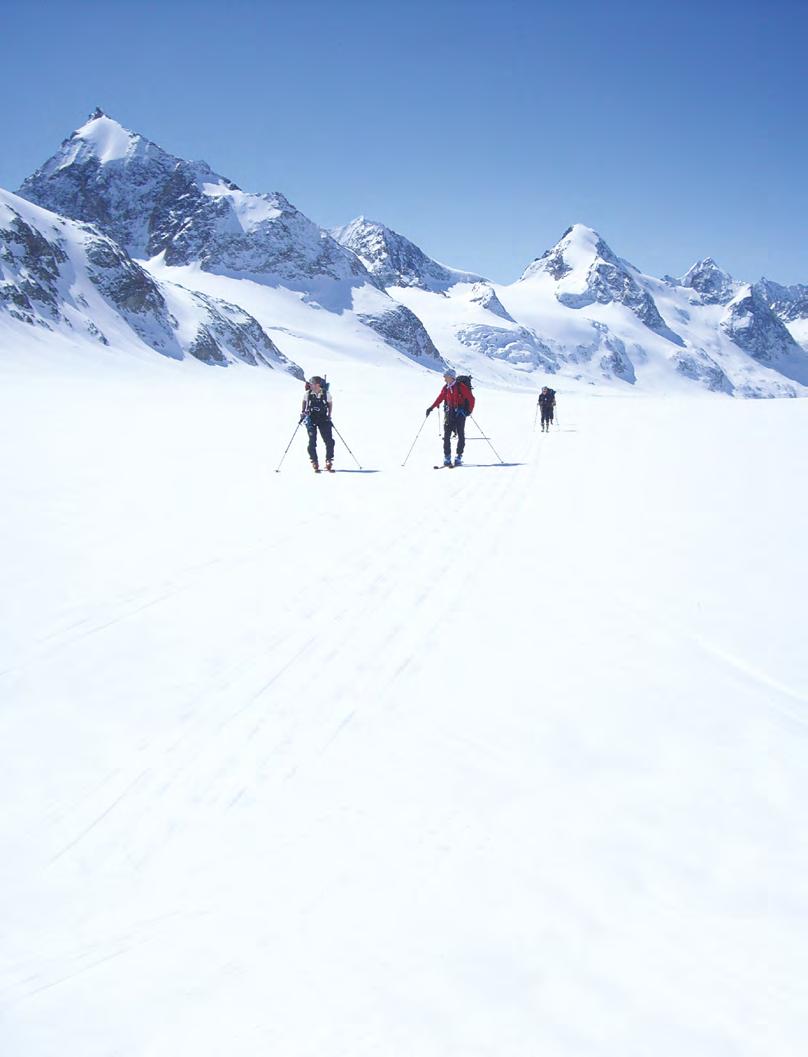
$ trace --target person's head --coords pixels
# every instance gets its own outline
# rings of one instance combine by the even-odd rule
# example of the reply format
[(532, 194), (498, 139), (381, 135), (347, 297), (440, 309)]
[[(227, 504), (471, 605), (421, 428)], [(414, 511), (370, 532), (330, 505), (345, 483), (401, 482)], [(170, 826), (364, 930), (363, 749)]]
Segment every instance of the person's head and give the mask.
[(543, 386), (542, 388), (542, 392), (544, 393), (548, 392), (548, 388), (547, 386)]
[(322, 388), (323, 380), (320, 376), (312, 376), (309, 380), (309, 387), (316, 392)]
[(456, 379), (456, 373), (452, 368), (447, 368), (443, 376), (445, 381), (447, 385), (453, 383)]

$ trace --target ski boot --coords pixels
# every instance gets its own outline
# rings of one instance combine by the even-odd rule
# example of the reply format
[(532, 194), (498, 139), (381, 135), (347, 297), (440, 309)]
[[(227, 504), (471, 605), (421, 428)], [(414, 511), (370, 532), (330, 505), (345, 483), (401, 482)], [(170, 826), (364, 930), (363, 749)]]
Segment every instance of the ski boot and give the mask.
[(443, 462), (443, 466), (446, 468), (451, 468), (452, 466), (452, 462), (450, 457), (445, 457)]
[(313, 460), (311, 464), (315, 473), (321, 473), (318, 463), (314, 461)]
[(328, 473), (334, 473), (333, 464), (332, 460), (327, 460), (325, 464), (325, 468)]
[(454, 463), (455, 468), (456, 467), (461, 467), (463, 464), (461, 455), (456, 455)]

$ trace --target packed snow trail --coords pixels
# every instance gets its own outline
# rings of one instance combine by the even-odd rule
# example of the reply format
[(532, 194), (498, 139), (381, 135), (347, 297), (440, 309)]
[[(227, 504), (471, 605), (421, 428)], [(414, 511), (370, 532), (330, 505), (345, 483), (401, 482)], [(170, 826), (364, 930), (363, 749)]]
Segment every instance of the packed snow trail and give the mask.
[[(470, 441), (460, 473), (432, 473), (441, 443), (430, 420), (405, 470), (400, 466), (435, 382), (402, 373), (394, 404), (350, 377), (336, 394), (340, 429), (370, 472), (313, 476), (300, 439), (279, 476), (273, 472), (297, 414), (299, 386), (240, 372), (160, 376), (9, 379), (0, 419), (4, 458), (3, 597), (0, 733), (4, 747), (1, 891), (6, 914), (0, 946), (0, 1044), (16, 1057), (230, 1055), (491, 1055), (578, 1054), (797, 1057), (808, 1027), (801, 986), (808, 973), (805, 822), (808, 686), (800, 615), (805, 595), (806, 496), (796, 490), (808, 404), (603, 398), (559, 393), (562, 430), (531, 433), (535, 396), (483, 391), (476, 414), (509, 465), (497, 465), (485, 441)], [(338, 445), (338, 470), (354, 468)]]

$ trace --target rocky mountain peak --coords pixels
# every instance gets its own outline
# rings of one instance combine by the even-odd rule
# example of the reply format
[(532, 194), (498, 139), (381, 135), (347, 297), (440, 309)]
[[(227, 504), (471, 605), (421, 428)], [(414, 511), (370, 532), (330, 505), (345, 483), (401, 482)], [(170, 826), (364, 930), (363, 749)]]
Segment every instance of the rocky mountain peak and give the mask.
[[(161, 257), (164, 266), (198, 265), (201, 270), (300, 290), (330, 310), (341, 311), (353, 304), (353, 289), (371, 287), (380, 295), (373, 311), (363, 313), (370, 328), (378, 330), (397, 350), (418, 359), (440, 359), (420, 321), (388, 298), (354, 252), (343, 246), (278, 193), (255, 194), (244, 191), (203, 162), (179, 159), (105, 115), (95, 116), (73, 134), (45, 164), (24, 182), (19, 195), (71, 219), (90, 222), (119, 244), (134, 260)], [(388, 231), (377, 225), (385, 241)]]
[(572, 308), (583, 308), (596, 302), (601, 304), (620, 303), (632, 310), (648, 327), (676, 339), (663, 320), (649, 291), (642, 285), (640, 273), (628, 262), (616, 256), (598, 232), (584, 224), (576, 223), (567, 229), (557, 243), (529, 265), (522, 274), (520, 282), (548, 278), (555, 284), (555, 296), (560, 303)]
[(738, 284), (739, 288), (727, 305), (719, 325), (732, 341), (756, 360), (803, 384), (808, 384), (808, 354), (800, 347), (782, 321), (771, 308), (759, 289), (750, 284)]
[(739, 288), (739, 284), (734, 281), (731, 275), (720, 268), (713, 258), (709, 257), (695, 263), (682, 278), (680, 282), (681, 286), (694, 289), (700, 294), (703, 302), (710, 304), (726, 304), (734, 297)]
[(286, 358), (251, 315), (236, 305), (159, 282), (133, 260), (113, 240), (99, 233), (96, 228), (73, 222), (0, 189), (0, 319), (63, 335), (85, 346), (145, 346), (162, 355), (179, 360), (189, 355), (210, 364), (225, 365), (234, 361), (280, 369), (302, 378), (302, 370)]
[(150, 258), (164, 252), (168, 264), (199, 262), (205, 270), (279, 275), (289, 279), (319, 275), (347, 280), (365, 273), (360, 264), (279, 194), (249, 194), (241, 191), (236, 184), (214, 172), (205, 162), (190, 162), (172, 155), (141, 135), (130, 131), (102, 112), (96, 112), (43, 166), (23, 183), (19, 195), (72, 219), (93, 223), (123, 246), (133, 258)]
[(797, 284), (785, 286), (763, 277), (754, 285), (756, 289), (782, 321), (791, 321), (808, 318), (808, 284)]
[(344, 226), (332, 229), (331, 234), (339, 243), (352, 251), (383, 287), (416, 287), (437, 292), (443, 292), (459, 282), (477, 282), (482, 277), (447, 267), (430, 258), (416, 244), (384, 225), (361, 216)]
[(520, 277), (523, 280), (542, 275), (548, 275), (557, 281), (574, 272), (584, 272), (591, 268), (598, 259), (617, 264), (619, 260), (596, 230), (581, 223), (576, 223), (566, 229), (557, 243), (529, 265)]

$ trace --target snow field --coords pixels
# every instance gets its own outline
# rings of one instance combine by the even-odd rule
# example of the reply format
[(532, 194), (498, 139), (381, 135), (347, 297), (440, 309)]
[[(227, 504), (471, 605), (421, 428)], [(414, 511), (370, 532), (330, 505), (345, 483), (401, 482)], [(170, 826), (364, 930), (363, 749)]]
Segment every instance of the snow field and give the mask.
[(400, 465), (439, 383), (425, 371), (367, 366), (305, 361), (302, 336), (295, 355), (307, 371), (332, 367), (336, 424), (368, 472), (361, 473), (338, 443), (336, 476), (312, 475), (300, 430), (280, 474), (273, 472), (295, 426), (302, 386), (276, 372), (130, 363), (92, 374), (8, 373), (0, 390), (2, 589), (0, 676), (3, 814), (0, 889), (6, 909), (0, 945), (0, 1048), (21, 1057), (121, 1055), (436, 1055), (798, 1055), (808, 1026), (801, 985), (808, 972), (805, 827), (808, 682), (803, 642), (808, 506), (800, 480), (806, 402), (630, 398), (559, 392), (560, 431), (533, 433), (534, 395), (479, 389), (476, 416), (509, 466), (499, 467), (485, 441), (469, 440), (464, 470), (433, 473), (442, 450), (431, 415), (404, 470)]

